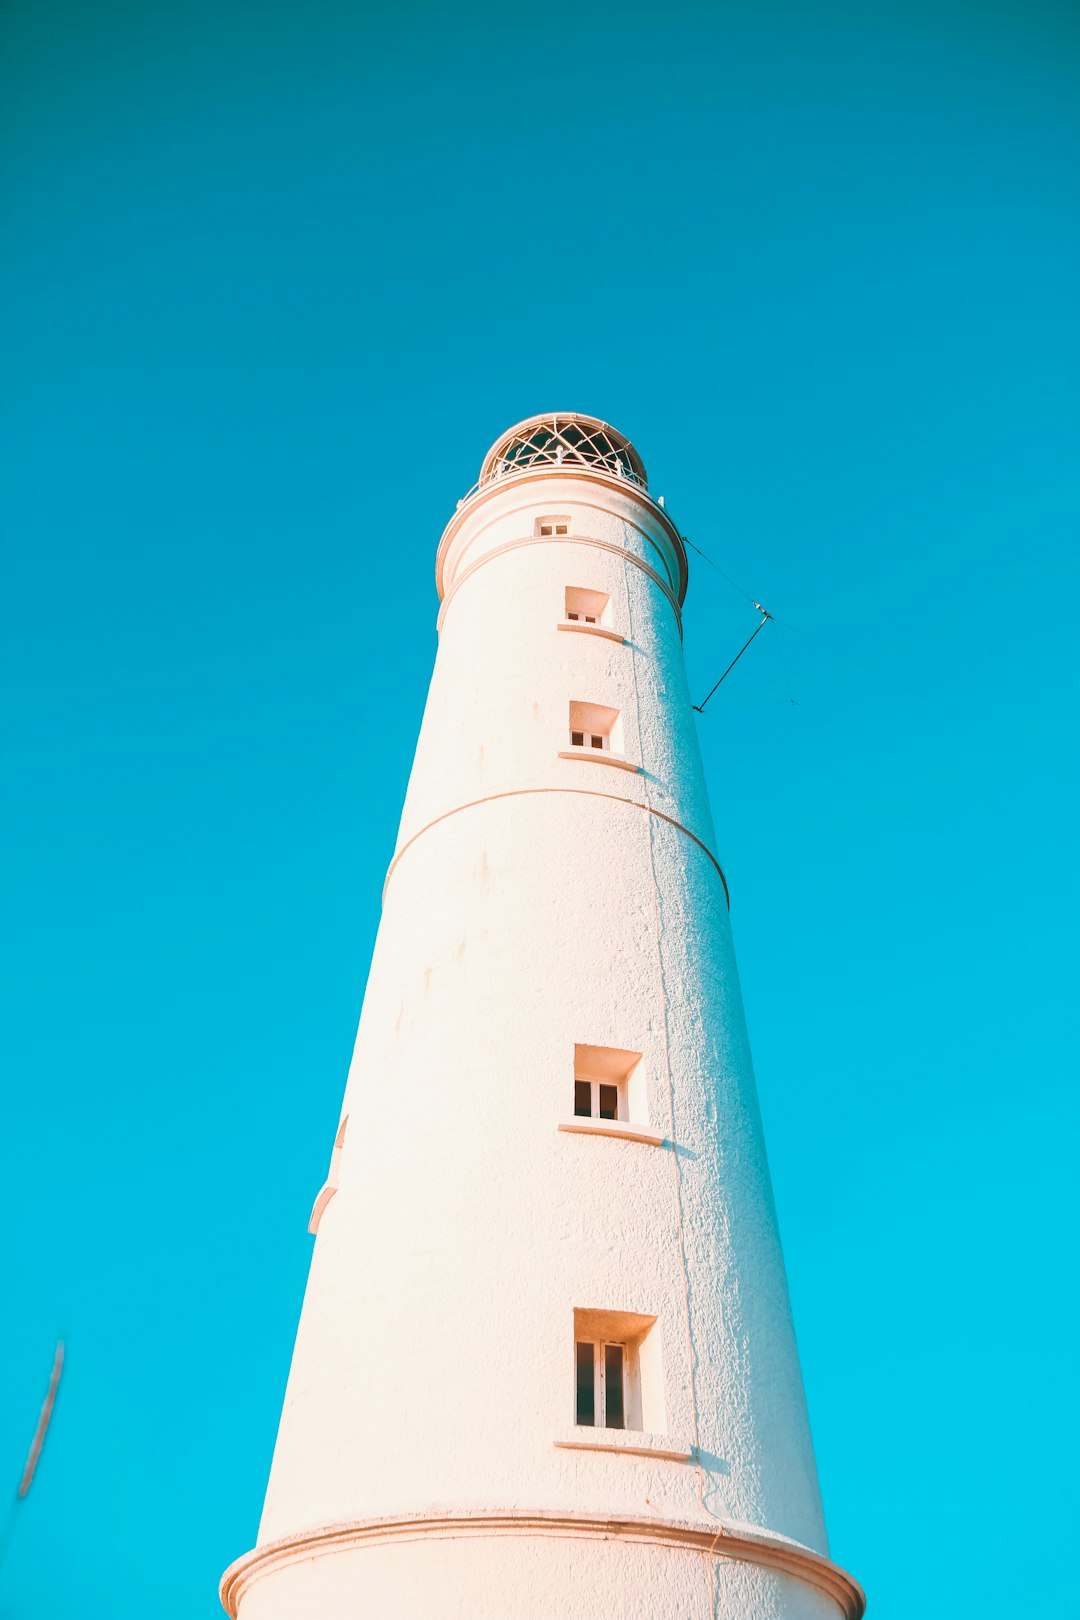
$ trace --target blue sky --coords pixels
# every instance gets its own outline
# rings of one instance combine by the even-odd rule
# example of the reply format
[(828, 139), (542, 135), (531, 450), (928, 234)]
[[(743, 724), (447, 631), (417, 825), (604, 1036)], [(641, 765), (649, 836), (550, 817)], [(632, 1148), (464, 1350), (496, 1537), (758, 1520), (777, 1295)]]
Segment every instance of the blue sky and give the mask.
[[(6, 1331), (0, 1340), (0, 1465), (15, 1489), (60, 1330), (70, 1350), (54, 1426), (0, 1576), (4, 1620), (215, 1616), (219, 1570), (253, 1542), (310, 1250), (305, 1220), (326, 1164), (435, 642), (434, 550), (442, 527), (501, 429), (538, 409), (580, 408), (627, 431), (688, 538), (777, 616), (708, 707), (700, 729), (725, 865), (833, 1550), (868, 1586), (874, 1620), (989, 1620), (1078, 1612), (1063, 1544), (1074, 1526), (1074, 1054), (1077, 760), (1073, 748), (1080, 340), (1080, 19), (1070, 4), (570, 5), (107, 4), (9, 0), (0, 23), (3, 600), (3, 1209)], [(721, 574), (693, 554), (685, 651), (698, 700), (754, 626), (754, 609)], [(1037, 1520), (1038, 1550), (1011, 1533)]]

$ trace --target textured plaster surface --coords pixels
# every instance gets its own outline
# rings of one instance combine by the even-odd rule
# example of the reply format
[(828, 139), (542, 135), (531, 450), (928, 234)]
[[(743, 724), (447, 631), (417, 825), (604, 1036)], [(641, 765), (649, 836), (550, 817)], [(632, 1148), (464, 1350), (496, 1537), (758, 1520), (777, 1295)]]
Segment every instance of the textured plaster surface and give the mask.
[[(827, 1549), (723, 886), (671, 596), (634, 559), (678, 582), (666, 528), (635, 493), (554, 475), (482, 500), (443, 549), (443, 591), (449, 598), (342, 1110), (350, 1118), (333, 1197), (319, 1226), (259, 1537), (260, 1544), (324, 1525), (452, 1504), (461, 1510), (517, 1508), (743, 1522)], [(245, 1593), (243, 1620), (299, 1615), (704, 1615), (835, 1620), (836, 1604), (810, 1585), (778, 1572), (677, 1550), (540, 1537), (371, 1545), (272, 1572)], [(650, 1427), (695, 1447), (694, 1461), (560, 1449), (553, 1443), (573, 1425), (572, 1339), (575, 1308), (655, 1316)], [(664, 1146), (557, 1130), (573, 1110), (574, 1050), (581, 1043), (640, 1051), (639, 1090)], [(574, 699), (618, 708), (633, 774), (560, 756)], [(624, 641), (557, 634), (568, 585), (604, 592)], [(535, 521), (546, 511), (570, 514), (572, 537), (535, 543)]]

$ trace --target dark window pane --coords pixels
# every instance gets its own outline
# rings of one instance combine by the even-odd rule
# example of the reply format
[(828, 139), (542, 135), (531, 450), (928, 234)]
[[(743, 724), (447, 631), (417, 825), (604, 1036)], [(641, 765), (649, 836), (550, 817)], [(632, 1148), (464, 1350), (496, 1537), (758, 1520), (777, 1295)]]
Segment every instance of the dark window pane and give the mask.
[(585, 622), (589, 624), (595, 624), (596, 620), (594, 616), (585, 615)]
[(556, 525), (556, 534), (563, 535), (568, 534), (568, 525)]
[(591, 734), (591, 746), (595, 749), (602, 749), (604, 744), (604, 739), (602, 735)]
[(605, 1367), (605, 1427), (620, 1429), (625, 1428), (623, 1389), (623, 1366), (624, 1354), (622, 1345), (609, 1344), (604, 1346)]
[(617, 1086), (608, 1084), (599, 1084), (599, 1115), (600, 1119), (615, 1120), (618, 1116), (618, 1091)]
[(591, 1117), (591, 1083), (587, 1080), (575, 1080), (575, 1116)]
[(577, 1342), (576, 1347), (576, 1424), (580, 1426), (595, 1426), (594, 1365), (594, 1347), (593, 1343)]
[(569, 620), (576, 621), (579, 619), (579, 614), (575, 612), (568, 612), (567, 617)]
[(571, 742), (573, 746), (584, 746), (584, 734), (579, 731), (571, 731)]

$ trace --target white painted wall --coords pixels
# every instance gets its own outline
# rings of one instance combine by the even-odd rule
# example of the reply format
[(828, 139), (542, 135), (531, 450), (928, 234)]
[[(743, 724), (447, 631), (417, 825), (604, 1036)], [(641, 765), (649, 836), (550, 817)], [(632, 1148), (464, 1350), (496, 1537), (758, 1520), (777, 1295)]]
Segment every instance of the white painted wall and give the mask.
[[(628, 1532), (605, 1540), (572, 1528), (603, 1517), (714, 1529), (740, 1525), (826, 1553), (827, 1548), (722, 881), (683, 665), (676, 604), (683, 561), (668, 518), (642, 491), (611, 478), (551, 471), (490, 486), (459, 510), (440, 547), (441, 637), (342, 1110), (349, 1118), (336, 1192), (321, 1217), (258, 1543), (293, 1542), (278, 1559), (258, 1552), (240, 1584), (243, 1620), (349, 1616), (704, 1615), (822, 1620), (859, 1603), (800, 1575), (683, 1545), (645, 1545)], [(574, 1308), (656, 1316), (643, 1366), (653, 1445), (693, 1448), (693, 1461), (556, 1447), (573, 1432)], [(641, 1051), (635, 1087), (665, 1145), (558, 1131), (572, 1114), (575, 1042)], [(606, 762), (565, 758), (571, 699), (617, 707), (631, 773)], [(609, 595), (608, 622), (626, 641), (560, 630), (568, 584)], [(295, 1551), (330, 1525), (367, 1524), (336, 1550)], [(548, 512), (570, 515), (572, 537), (535, 541), (536, 519)], [(442, 1513), (469, 1517), (475, 1531), (445, 1539), (422, 1525)], [(492, 1514), (549, 1515), (549, 1529), (495, 1530)], [(372, 1541), (369, 1520), (410, 1522)]]

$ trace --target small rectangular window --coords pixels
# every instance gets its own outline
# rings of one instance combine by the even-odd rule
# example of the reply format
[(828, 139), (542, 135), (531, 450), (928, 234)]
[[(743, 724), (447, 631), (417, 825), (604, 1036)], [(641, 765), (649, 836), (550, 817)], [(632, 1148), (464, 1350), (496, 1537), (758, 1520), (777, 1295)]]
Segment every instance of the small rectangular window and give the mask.
[(625, 1428), (624, 1389), (624, 1348), (622, 1344), (604, 1344), (604, 1427), (619, 1429)]
[(576, 1347), (576, 1412), (575, 1421), (577, 1425), (592, 1427), (596, 1425), (595, 1404), (595, 1345), (591, 1342), (577, 1342)]
[(581, 701), (572, 701), (569, 706), (569, 732), (572, 746), (601, 751), (611, 750), (621, 755), (622, 743), (622, 724), (619, 711), (604, 705)]
[(575, 1421), (578, 1426), (614, 1429), (628, 1428), (627, 1386), (631, 1370), (630, 1347), (623, 1343), (597, 1339), (593, 1340), (575, 1340)]
[(621, 1103), (625, 1088), (614, 1082), (603, 1081), (593, 1076), (579, 1074), (574, 1081), (574, 1116), (607, 1120), (616, 1120), (627, 1117), (626, 1107)]
[(663, 1432), (662, 1387), (658, 1338), (651, 1337), (657, 1318), (618, 1310), (574, 1308), (575, 1420), (580, 1427), (640, 1431), (655, 1427), (655, 1432)]
[(568, 515), (548, 515), (537, 519), (534, 532), (541, 537), (547, 537), (568, 536), (570, 532), (570, 520)]
[(595, 590), (577, 587), (567, 587), (565, 595), (566, 619), (598, 625), (605, 623), (610, 598), (605, 594)]
[[(631, 1096), (631, 1078), (637, 1071), (641, 1053), (628, 1050), (576, 1044), (574, 1051), (574, 1115), (578, 1117), (609, 1121), (628, 1121), (634, 1118), (644, 1118), (644, 1095)], [(635, 1099), (638, 1112), (630, 1105)], [(635, 1087), (640, 1089), (641, 1082), (635, 1081)]]
[(609, 1120), (616, 1120), (627, 1117), (626, 1109), (621, 1103), (622, 1087), (615, 1083), (606, 1083), (592, 1076), (575, 1078), (574, 1094), (575, 1116)]

